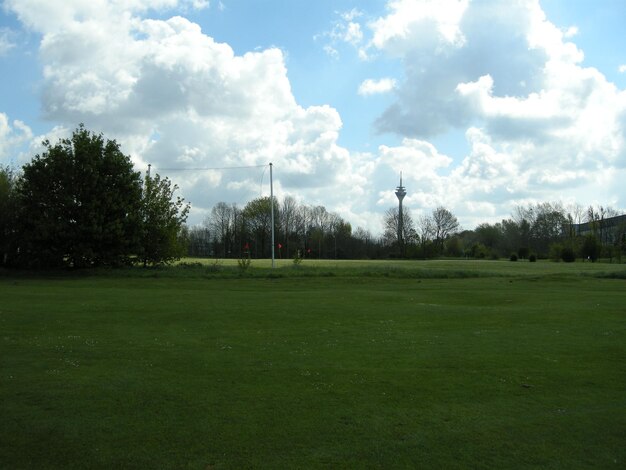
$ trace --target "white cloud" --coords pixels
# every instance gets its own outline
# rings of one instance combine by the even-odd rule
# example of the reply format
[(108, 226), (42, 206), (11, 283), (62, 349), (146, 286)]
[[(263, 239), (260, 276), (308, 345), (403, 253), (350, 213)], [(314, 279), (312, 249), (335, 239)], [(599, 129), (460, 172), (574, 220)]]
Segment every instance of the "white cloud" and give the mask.
[(31, 130), (24, 122), (17, 120), (10, 121), (8, 116), (4, 113), (0, 112), (0, 167), (10, 163), (14, 165), (20, 163), (23, 155), (24, 145), (28, 144), (33, 139), (33, 134)]
[(626, 64), (625, 64), (618, 66), (618, 71), (621, 73), (626, 73)]
[(0, 57), (7, 55), (8, 51), (15, 47), (15, 44), (11, 38), (12, 34), (11, 30), (7, 28), (0, 28)]
[[(153, 168), (254, 166), (274, 162), (277, 175), (277, 189), (284, 192), (301, 191), (311, 203), (322, 199), (350, 173), (350, 154), (336, 143), (343, 122), (336, 110), (329, 106), (300, 107), (292, 94), (282, 51), (274, 48), (238, 55), (226, 44), (218, 43), (203, 33), (198, 25), (178, 16), (165, 20), (146, 19), (142, 15), (148, 7), (174, 6), (174, 2), (131, 3), (129, 9), (122, 9), (114, 2), (59, 2), (59, 11), (52, 9), (56, 22), (46, 22), (38, 11), (50, 8), (51, 0), (27, 0), (10, 4), (25, 23), (42, 35), (40, 55), (44, 65), (43, 107), (47, 117), (71, 129), (79, 122), (120, 142), (124, 151), (131, 154), (140, 168), (152, 163)], [(239, 172), (176, 173), (175, 177), (185, 196), (193, 203), (196, 223), (201, 212), (221, 200), (243, 202), (259, 195), (259, 170)]]
[(391, 132), (404, 137), (428, 138), (456, 128), (466, 129), (471, 151), (451, 172), (431, 174), (428, 197), (424, 196), (420, 202), (428, 205), (436, 199), (445, 200), (460, 211), (480, 210), (482, 201), (490, 201), (490, 213), (502, 215), (517, 201), (532, 198), (547, 200), (570, 197), (588, 200), (599, 190), (594, 185), (602, 174), (602, 193), (607, 200), (619, 200), (622, 207), (626, 206), (626, 195), (615, 179), (626, 166), (626, 91), (620, 90), (596, 69), (583, 67), (584, 53), (570, 40), (578, 32), (575, 27), (562, 31), (549, 21), (537, 2), (452, 2), (443, 9), (431, 8), (428, 1), (398, 0), (389, 3), (389, 14), (369, 24), (373, 36), (368, 49), (403, 60), (406, 79), (396, 87), (397, 101), (382, 114), (377, 122), (378, 132)]
[(339, 57), (339, 51), (330, 45), (326, 44), (323, 48), (324, 52), (329, 56), (334, 59), (338, 59)]
[(339, 16), (339, 20), (335, 21), (330, 30), (318, 34), (313, 38), (316, 40), (324, 40), (323, 49), (327, 54), (334, 59), (339, 59), (339, 47), (344, 44), (349, 44), (358, 50), (363, 42), (363, 33), (361, 24), (355, 20), (364, 15), (359, 9), (353, 9), (346, 12), (335, 12)]
[[(343, 123), (339, 113), (329, 105), (301, 107), (291, 92), (283, 51), (273, 48), (237, 55), (230, 46), (205, 35), (198, 25), (177, 15), (165, 20), (149, 19), (150, 10), (183, 10), (201, 4), (192, 0), (104, 1), (5, 0), (26, 26), (42, 35), (39, 56), (43, 64), (42, 104), (46, 117), (61, 124), (50, 135), (65, 135), (80, 122), (117, 140), (143, 169), (149, 161), (154, 168), (248, 166), (274, 162), (276, 194), (293, 194), (306, 204), (323, 204), (356, 224), (378, 231), (380, 212), (398, 203), (392, 191), (402, 170), (408, 193), (405, 204), (421, 215), (441, 204), (453, 210), (465, 227), (508, 216), (516, 203), (537, 200), (596, 200), (624, 207), (626, 203), (623, 181), (626, 169), (626, 94), (595, 69), (582, 67), (583, 52), (568, 39), (573, 31), (563, 32), (546, 19), (537, 2), (490, 2), (397, 0), (389, 3), (387, 15), (368, 24), (359, 10), (346, 13), (333, 31), (324, 35), (327, 52), (337, 58), (347, 42), (366, 59), (385, 55), (400, 59), (405, 66), (403, 81), (389, 77), (361, 82), (358, 92), (363, 95), (393, 91), (397, 101), (377, 120), (376, 129), (403, 137), (399, 145), (382, 145), (372, 153), (353, 153), (337, 144)], [(268, 192), (260, 183), (262, 170), (171, 173), (195, 207), (192, 222), (197, 222), (216, 201), (243, 202)], [(0, 114), (0, 157), (5, 158), (32, 136), (20, 123)], [(455, 128), (464, 131), (469, 150), (466, 155), (445, 155), (427, 139)]]
[(359, 23), (349, 22), (346, 29), (343, 39), (344, 41), (354, 45), (358, 45), (363, 39), (363, 34)]
[(341, 18), (345, 21), (347, 22), (351, 22), (357, 18), (362, 17), (364, 13), (356, 8), (354, 8), (351, 10), (346, 12), (340, 13)]
[[(200, 10), (205, 9), (209, 7), (210, 3), (208, 0), (193, 0), (192, 5), (194, 9)], [(219, 6), (224, 6), (222, 5), (221, 5), (221, 1)]]
[(420, 47), (427, 44), (430, 46), (439, 44), (457, 47), (464, 44), (465, 38), (460, 28), (460, 22), (469, 4), (469, 0), (398, 0), (388, 2), (389, 14), (371, 23), (370, 27), (373, 31), (372, 47), (388, 50), (396, 54), (403, 54), (416, 45)]
[(378, 80), (368, 79), (362, 82), (358, 89), (358, 93), (365, 96), (375, 94), (387, 93), (393, 90), (396, 86), (396, 80), (392, 78), (383, 78)]
[(571, 26), (565, 30), (564, 33), (563, 32), (565, 38), (571, 38), (579, 34), (579, 30), (577, 26)]

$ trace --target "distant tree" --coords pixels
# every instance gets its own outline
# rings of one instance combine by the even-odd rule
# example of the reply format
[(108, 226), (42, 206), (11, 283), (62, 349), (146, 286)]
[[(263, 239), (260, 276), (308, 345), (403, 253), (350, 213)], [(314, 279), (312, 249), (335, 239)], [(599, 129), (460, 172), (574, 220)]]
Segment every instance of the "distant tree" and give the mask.
[(529, 255), (530, 252), (528, 247), (520, 247), (517, 253), (520, 259), (526, 259)]
[[(254, 251), (256, 257), (266, 257), (270, 255), (271, 223), (271, 204), (269, 196), (255, 199), (247, 203), (242, 212), (243, 219), (247, 230), (254, 239)], [(279, 214), (279, 208), (276, 199), (274, 199), (274, 209), (275, 219), (277, 219)]]
[(236, 222), (240, 211), (234, 203), (233, 205), (223, 202), (218, 202), (211, 210), (210, 214), (205, 221), (205, 226), (213, 235), (213, 249), (215, 256), (227, 257), (231, 255), (233, 251), (237, 252), (235, 245), (236, 231)]
[(462, 255), (462, 246), (460, 238), (457, 236), (449, 237), (445, 244), (445, 255), (453, 257), (458, 257)]
[(12, 262), (15, 255), (16, 237), (15, 229), (16, 221), (16, 178), (12, 170), (8, 168), (0, 168), (0, 266), (6, 266)]
[(162, 179), (158, 174), (153, 177), (146, 175), (143, 188), (141, 210), (141, 219), (142, 227), (139, 253), (144, 265), (167, 263), (180, 258), (184, 253), (186, 249), (181, 236), (183, 227), (190, 209), (190, 205), (185, 203), (183, 198), (173, 196), (179, 186), (173, 184), (167, 177)]
[(584, 259), (588, 259), (594, 262), (597, 260), (600, 255), (601, 251), (601, 245), (596, 235), (590, 234), (585, 237), (581, 249), (581, 255)]
[(535, 205), (535, 215), (534, 222), (531, 227), (531, 232), (532, 248), (541, 254), (546, 255), (551, 244), (556, 243), (565, 238), (567, 233), (568, 220), (561, 204), (557, 203), (543, 203)]
[(443, 252), (444, 242), (447, 237), (459, 231), (460, 225), (456, 217), (448, 210), (441, 206), (433, 210), (432, 217), (435, 242), (440, 252)]
[(208, 228), (200, 226), (189, 227), (187, 238), (187, 255), (193, 257), (207, 257), (211, 255), (211, 234)]
[(561, 258), (563, 261), (567, 263), (574, 262), (576, 258), (574, 250), (571, 246), (564, 246), (561, 251)]
[(140, 174), (134, 171), (130, 158), (122, 153), (116, 142), (90, 132), (81, 125), (73, 133), (71, 138), (62, 140), (53, 145), (47, 140), (42, 143), (46, 150), (24, 166), (17, 188), (19, 218), (18, 227), (20, 234), (20, 259), (25, 264), (33, 266), (57, 266), (68, 265), (76, 267), (95, 265), (113, 265), (128, 262), (132, 254), (136, 253), (141, 233), (140, 213), (142, 188)]
[[(386, 211), (383, 219), (384, 229), (383, 237), (388, 244), (399, 244), (398, 231), (400, 223), (399, 214), (399, 208), (393, 207)], [(415, 242), (415, 236), (416, 232), (414, 222), (409, 211), (403, 208), (402, 233), (402, 237), (405, 245), (409, 245)], [(397, 246), (402, 251), (403, 247)]]
[(420, 216), (418, 220), (417, 228), (416, 232), (421, 251), (421, 258), (430, 258), (434, 253), (433, 249), (434, 245), (432, 241), (435, 235), (435, 228), (433, 219), (428, 216)]
[(361, 227), (357, 227), (352, 234), (350, 257), (353, 258), (371, 258), (377, 245), (376, 241), (369, 230), (367, 230)]
[(308, 235), (314, 245), (314, 248), (317, 253), (317, 258), (322, 257), (322, 254), (326, 251), (323, 245), (325, 239), (330, 232), (332, 218), (331, 213), (328, 212), (324, 206), (313, 206), (309, 212), (309, 224)]
[(346, 257), (347, 244), (349, 243), (352, 235), (352, 228), (351, 224), (345, 221), (338, 215), (334, 213), (331, 213), (330, 231), (329, 235), (332, 239), (333, 257), (335, 259)]
[(284, 252), (284, 257), (292, 257), (292, 242), (294, 242), (296, 250), (299, 249), (297, 225), (298, 205), (295, 199), (291, 196), (285, 196), (280, 208), (280, 237), (285, 247)]
[(478, 225), (475, 230), (478, 242), (482, 244), (488, 248), (492, 253), (496, 253), (503, 239), (502, 224), (496, 224), (492, 225), (487, 223), (483, 223)]
[(560, 243), (569, 235), (572, 230), (573, 216), (569, 217), (562, 204), (558, 202), (546, 202), (527, 206), (518, 206), (514, 212), (513, 218), (518, 227), (519, 235), (519, 246), (518, 250), (522, 248), (532, 250), (542, 257), (549, 256), (550, 246), (555, 243)]

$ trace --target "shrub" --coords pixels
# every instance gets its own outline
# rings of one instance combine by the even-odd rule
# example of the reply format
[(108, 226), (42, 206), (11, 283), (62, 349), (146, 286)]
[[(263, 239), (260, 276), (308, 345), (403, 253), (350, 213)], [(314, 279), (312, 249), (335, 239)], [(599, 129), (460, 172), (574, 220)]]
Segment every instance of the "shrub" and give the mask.
[(213, 262), (206, 267), (206, 272), (209, 273), (215, 273), (220, 271), (222, 266), (221, 267), (221, 262), (220, 260), (216, 258)]
[(248, 252), (247, 257), (243, 257), (243, 256), (239, 259), (238, 260), (238, 266), (241, 271), (245, 271), (250, 267), (251, 263), (251, 261), (249, 253)]
[(529, 262), (536, 262), (537, 258), (536, 260), (536, 255), (534, 254), (530, 254), (528, 260), (529, 258)]
[(481, 243), (477, 243), (472, 246), (471, 251), (471, 256), (478, 259), (482, 259), (486, 258), (489, 254), (489, 249), (482, 244)]
[(565, 262), (574, 262), (575, 260), (575, 254), (573, 248), (569, 247), (563, 247), (561, 251), (561, 259)]
[(510, 256), (510, 261), (514, 262), (518, 261), (518, 257), (517, 254), (513, 253)]
[(557, 243), (552, 243), (549, 248), (549, 252), (548, 256), (550, 260), (557, 262), (561, 261), (562, 257), (562, 253), (563, 247), (561, 244)]

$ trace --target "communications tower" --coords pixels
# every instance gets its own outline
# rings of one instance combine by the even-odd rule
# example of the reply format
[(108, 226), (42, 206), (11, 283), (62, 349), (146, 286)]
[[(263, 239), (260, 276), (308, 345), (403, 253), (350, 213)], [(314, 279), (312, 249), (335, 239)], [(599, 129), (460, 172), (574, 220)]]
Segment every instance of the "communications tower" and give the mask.
[(405, 188), (402, 183), (402, 172), (400, 175), (400, 185), (396, 189), (395, 193), (399, 201), (398, 224), (398, 230), (397, 237), (399, 246), (403, 250), (404, 246), (403, 229), (403, 208), (402, 203), (404, 198), (407, 194)]

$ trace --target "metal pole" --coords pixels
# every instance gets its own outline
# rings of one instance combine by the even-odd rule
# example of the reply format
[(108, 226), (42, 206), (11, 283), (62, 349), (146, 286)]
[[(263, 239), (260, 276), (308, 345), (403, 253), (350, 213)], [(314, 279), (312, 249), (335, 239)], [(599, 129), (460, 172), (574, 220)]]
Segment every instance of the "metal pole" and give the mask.
[(270, 193), (271, 215), (271, 241), (272, 245), (271, 249), (272, 261), (272, 268), (275, 268), (275, 239), (274, 226), (275, 228), (274, 219), (274, 212), (273, 189), (273, 165), (274, 164), (270, 163)]

